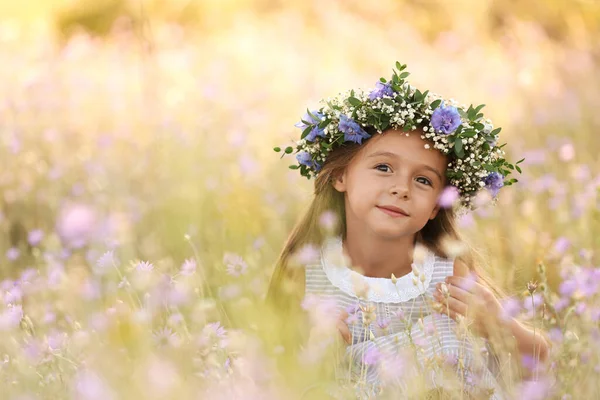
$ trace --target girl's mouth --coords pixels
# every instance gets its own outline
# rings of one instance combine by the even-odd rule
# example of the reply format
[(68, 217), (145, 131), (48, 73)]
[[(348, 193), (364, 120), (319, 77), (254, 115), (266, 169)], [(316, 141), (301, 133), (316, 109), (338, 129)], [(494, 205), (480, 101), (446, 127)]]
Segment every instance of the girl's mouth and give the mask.
[(397, 211), (396, 211), (382, 207), (378, 207), (380, 206), (376, 207), (383, 212), (393, 217), (406, 217), (408, 216), (404, 214)]

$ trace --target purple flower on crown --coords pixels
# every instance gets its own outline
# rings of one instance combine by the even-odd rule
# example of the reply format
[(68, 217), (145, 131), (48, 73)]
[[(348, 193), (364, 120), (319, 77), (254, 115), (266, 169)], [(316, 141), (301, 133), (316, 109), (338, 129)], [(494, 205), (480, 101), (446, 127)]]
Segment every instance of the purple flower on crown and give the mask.
[(369, 95), (369, 100), (374, 100), (378, 98), (382, 98), (384, 96), (388, 96), (393, 97), (394, 95), (394, 91), (389, 83), (387, 83), (377, 82), (376, 87)]
[[(308, 112), (303, 115), (302, 120), (294, 125), (294, 126), (302, 129), (306, 129), (309, 125), (310, 126), (317, 124), (321, 122), (324, 115), (322, 114), (317, 111), (311, 111), (310, 114)], [(318, 119), (314, 119), (312, 116), (316, 117)], [(309, 122), (308, 126), (305, 122)]]
[(362, 140), (370, 137), (370, 135), (355, 121), (345, 115), (341, 115), (339, 125), (339, 130), (344, 133), (344, 141), (354, 142), (355, 143), (362, 144)]
[[(310, 126), (314, 126), (309, 133), (305, 138), (307, 141), (312, 142), (318, 137), (316, 136), (325, 137), (324, 128), (319, 128), (318, 124), (323, 121), (324, 115), (316, 111), (311, 111), (311, 113), (305, 113), (301, 121), (295, 124), (295, 126), (303, 130)], [(309, 122), (308, 126), (305, 122)]]
[(321, 165), (315, 161), (312, 160), (312, 156), (307, 152), (305, 151), (301, 151), (303, 152), (299, 152), (296, 156), (297, 161), (302, 165), (306, 165), (306, 166), (315, 170), (315, 171), (319, 171), (321, 169)]
[(500, 188), (504, 186), (503, 179), (503, 175), (497, 172), (492, 172), (484, 179), (485, 187), (489, 190), (493, 197), (496, 197)]
[(443, 104), (435, 109), (431, 117), (431, 124), (436, 131), (447, 135), (455, 131), (461, 124), (461, 120), (460, 115), (456, 107), (451, 106), (445, 107)]

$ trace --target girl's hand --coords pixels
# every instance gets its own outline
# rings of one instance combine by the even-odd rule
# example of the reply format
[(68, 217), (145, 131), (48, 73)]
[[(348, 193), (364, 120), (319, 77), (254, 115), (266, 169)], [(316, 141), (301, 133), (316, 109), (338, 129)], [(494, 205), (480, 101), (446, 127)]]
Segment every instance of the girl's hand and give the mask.
[(503, 309), (501, 304), (490, 289), (482, 285), (470, 277), (450, 276), (446, 278), (446, 283), (437, 283), (437, 289), (434, 294), (434, 298), (438, 303), (436, 310), (447, 315), (457, 322), (462, 317), (473, 323), (476, 333), (485, 338), (489, 337), (489, 328), (493, 327), (499, 320), (502, 314)]
[(338, 330), (340, 333), (342, 338), (347, 344), (351, 344), (352, 342), (351, 334), (348, 326), (346, 322), (346, 318), (347, 319), (349, 315), (347, 311), (343, 310), (342, 310), (340, 315), (338, 319), (337, 326)]

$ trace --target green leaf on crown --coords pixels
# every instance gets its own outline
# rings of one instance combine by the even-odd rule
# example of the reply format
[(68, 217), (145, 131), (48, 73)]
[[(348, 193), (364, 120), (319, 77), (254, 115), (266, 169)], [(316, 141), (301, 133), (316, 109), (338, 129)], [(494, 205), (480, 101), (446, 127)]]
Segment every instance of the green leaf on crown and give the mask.
[(442, 101), (443, 100), (440, 99), (433, 101), (430, 106), (431, 109), (435, 109), (438, 108)]
[(457, 138), (454, 144), (454, 147), (456, 155), (460, 158), (463, 158), (464, 156), (464, 152), (462, 140), (461, 138)]
[(312, 126), (307, 126), (309, 127), (305, 128), (301, 135), (301, 139), (304, 139), (310, 132), (313, 129)]
[(348, 98), (348, 102), (353, 106), (358, 107), (362, 105), (362, 102), (360, 100), (355, 97), (352, 96)]
[(331, 121), (332, 120), (327, 119), (322, 121), (318, 124), (318, 126), (321, 130), (322, 129), (328, 126)]

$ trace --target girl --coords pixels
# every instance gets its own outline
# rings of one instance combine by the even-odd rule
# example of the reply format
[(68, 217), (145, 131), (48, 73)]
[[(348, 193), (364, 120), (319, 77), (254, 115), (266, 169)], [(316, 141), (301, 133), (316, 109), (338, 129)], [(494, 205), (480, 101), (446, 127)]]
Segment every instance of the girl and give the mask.
[[(308, 178), (315, 178), (315, 196), (308, 211), (293, 230), (276, 264), (267, 299), (288, 314), (303, 307), (308, 309), (317, 302), (332, 302), (339, 317), (337, 328), (348, 345), (347, 353), (359, 366), (353, 376), (369, 394), (381, 392), (384, 385), (408, 378), (390, 376), (393, 357), (412, 349), (421, 373), (436, 360), (452, 367), (463, 384), (463, 390), (472, 395), (486, 391), (488, 398), (503, 398), (502, 389), (492, 372), (494, 365), (490, 356), (482, 367), (474, 340), (466, 340), (466, 331), (486, 340), (498, 336), (513, 335), (520, 352), (544, 360), (548, 351), (547, 340), (505, 314), (499, 300), (503, 295), (478, 266), (472, 253), (465, 252), (455, 225), (455, 214), (473, 209), (486, 195), (494, 201), (501, 187), (511, 185), (516, 179), (504, 180), (511, 170), (520, 169), (503, 158), (504, 153), (497, 144), (499, 131), (480, 112), (483, 106), (467, 108), (430, 93), (417, 90), (405, 82), (407, 66), (397, 63), (390, 82), (382, 78), (373, 91), (352, 90), (325, 101), (320, 109), (306, 114), (298, 125), (303, 131), (296, 148), (298, 165), (290, 166)], [(293, 268), (294, 254), (314, 244), (320, 249), (318, 261), (301, 268)], [(428, 390), (446, 386), (439, 368), (430, 368), (425, 380)], [(289, 155), (295, 150), (289, 146), (283, 151)], [(400, 385), (407, 396), (411, 387)], [(332, 216), (337, 218), (338, 225), (330, 224)], [(322, 229), (323, 222), (330, 227), (329, 231)]]

